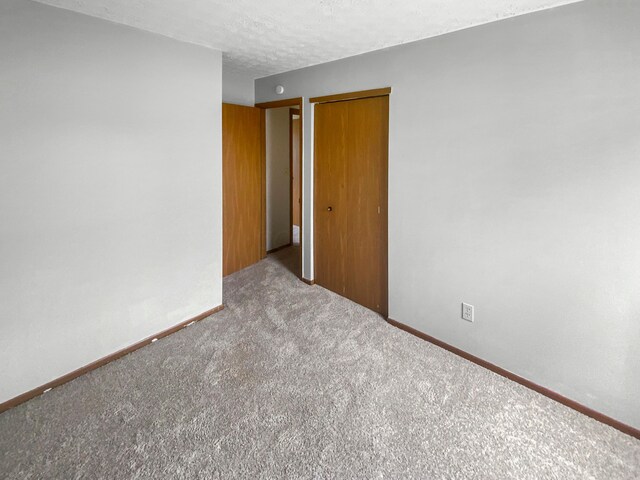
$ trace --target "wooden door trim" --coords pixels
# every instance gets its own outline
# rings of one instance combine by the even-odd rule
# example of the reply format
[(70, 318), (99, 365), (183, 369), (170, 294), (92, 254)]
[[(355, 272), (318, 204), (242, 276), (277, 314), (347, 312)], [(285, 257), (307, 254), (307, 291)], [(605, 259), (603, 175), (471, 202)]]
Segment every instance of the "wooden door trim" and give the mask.
[(293, 184), (293, 127), (293, 119), (294, 111), (298, 111), (296, 109), (290, 108), (288, 113), (289, 127), (289, 157), (290, 177), (289, 181), (290, 191), (290, 204), (289, 221), (290, 219), (289, 228), (289, 245), (293, 245), (293, 203), (294, 199)]
[(389, 95), (391, 94), (391, 87), (390, 87), (359, 91), (337, 94), (310, 98), (309, 103), (324, 103), (358, 99)]
[(255, 103), (254, 107), (265, 109), (276, 108), (290, 106), (294, 107), (302, 104), (302, 97), (296, 97), (298, 98), (293, 98), (274, 101), (267, 102)]
[(261, 258), (263, 259), (267, 257), (266, 240), (266, 113), (264, 109), (261, 109), (260, 115), (261, 129), (261, 204)]
[(263, 193), (263, 217), (262, 221), (263, 235), (263, 258), (267, 256), (266, 245), (266, 116), (265, 109), (285, 107), (297, 107), (300, 118), (299, 135), (300, 188), (301, 211), (300, 220), (300, 237), (299, 260), (300, 269), (297, 274), (298, 278), (303, 279), (302, 265), (304, 240), (303, 241), (304, 222), (302, 209), (304, 204), (303, 181), (304, 122), (303, 97), (292, 98), (267, 102), (255, 103), (255, 107), (262, 109), (262, 171)]
[(299, 156), (298, 154), (299, 162), (299, 184), (300, 206), (300, 220), (299, 243), (299, 266), (300, 264), (299, 278), (303, 278), (303, 212), (304, 206), (303, 183), (303, 154), (304, 130), (303, 101), (300, 96), (299, 101), (298, 113), (300, 122), (299, 123)]

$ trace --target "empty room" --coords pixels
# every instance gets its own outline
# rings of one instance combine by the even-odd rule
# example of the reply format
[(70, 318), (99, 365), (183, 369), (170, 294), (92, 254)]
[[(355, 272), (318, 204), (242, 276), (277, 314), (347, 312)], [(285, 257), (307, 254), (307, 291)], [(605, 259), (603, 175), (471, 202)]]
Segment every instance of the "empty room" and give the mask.
[(143, 0), (0, 0), (0, 479), (513, 479), (638, 480), (640, 471), (640, 0), (297, 0)]

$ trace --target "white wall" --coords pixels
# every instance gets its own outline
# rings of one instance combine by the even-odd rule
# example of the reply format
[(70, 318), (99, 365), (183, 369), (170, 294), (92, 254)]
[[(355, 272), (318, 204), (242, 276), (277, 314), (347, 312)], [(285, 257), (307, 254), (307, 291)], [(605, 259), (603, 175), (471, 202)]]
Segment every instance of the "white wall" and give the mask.
[(24, 0), (3, 0), (0, 9), (0, 254), (0, 403), (222, 303), (221, 253), (221, 53), (86, 16)]
[(266, 135), (266, 230), (267, 251), (288, 244), (290, 240), (290, 178), (289, 107), (266, 109), (265, 125)]
[(255, 90), (253, 77), (229, 69), (223, 66), (222, 75), (222, 98), (223, 102), (248, 106), (254, 106), (254, 96)]
[[(389, 247), (389, 316), (636, 427), (640, 427), (640, 348), (640, 87), (640, 1), (587, 0), (576, 4), (498, 22), (410, 44), (257, 80), (256, 101), (275, 101), (274, 85), (284, 85), (287, 97), (313, 96), (390, 86)], [(312, 109), (305, 103), (304, 186), (304, 276), (312, 279), (312, 228)], [(476, 306), (476, 322), (472, 324), (459, 319), (462, 300)]]

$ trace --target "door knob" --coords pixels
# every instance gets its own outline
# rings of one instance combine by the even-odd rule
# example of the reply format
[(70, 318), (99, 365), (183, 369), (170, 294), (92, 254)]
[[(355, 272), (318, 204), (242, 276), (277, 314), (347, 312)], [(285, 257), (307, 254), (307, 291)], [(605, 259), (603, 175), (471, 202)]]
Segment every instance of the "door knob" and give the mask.
[(331, 212), (332, 211), (332, 207), (330, 205), (328, 208), (327, 206), (327, 211)]

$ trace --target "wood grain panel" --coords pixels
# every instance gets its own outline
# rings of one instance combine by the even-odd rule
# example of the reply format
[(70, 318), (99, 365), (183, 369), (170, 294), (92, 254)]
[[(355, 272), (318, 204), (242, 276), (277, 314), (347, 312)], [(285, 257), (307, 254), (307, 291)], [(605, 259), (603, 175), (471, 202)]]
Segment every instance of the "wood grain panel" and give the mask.
[(295, 107), (299, 107), (302, 103), (302, 97), (297, 97), (295, 98), (285, 99), (267, 102), (256, 103), (254, 106), (262, 109), (278, 108), (288, 106)]
[(382, 96), (388, 96), (391, 92), (391, 87), (387, 87), (383, 88), (359, 91), (316, 97), (309, 98), (309, 103), (323, 103), (341, 101)]
[(389, 99), (387, 95), (362, 99), (318, 104), (315, 111), (315, 180), (314, 223), (315, 279), (318, 284), (386, 316), (388, 307), (387, 294), (387, 225), (388, 117)]
[(387, 269), (386, 265), (387, 251), (387, 167), (388, 141), (388, 96), (344, 102), (348, 105), (347, 202), (349, 206), (346, 259), (346, 295), (354, 301), (386, 316), (387, 312)]
[(347, 129), (348, 109), (347, 103), (329, 103), (316, 106), (315, 114), (314, 171), (315, 184), (314, 191), (314, 264), (316, 283), (341, 295), (345, 295), (345, 267), (347, 219), (346, 188)]
[(231, 104), (223, 104), (222, 118), (223, 144), (223, 275), (228, 275), (259, 261), (262, 257), (263, 248), (261, 244), (262, 230), (262, 150), (261, 109)]

